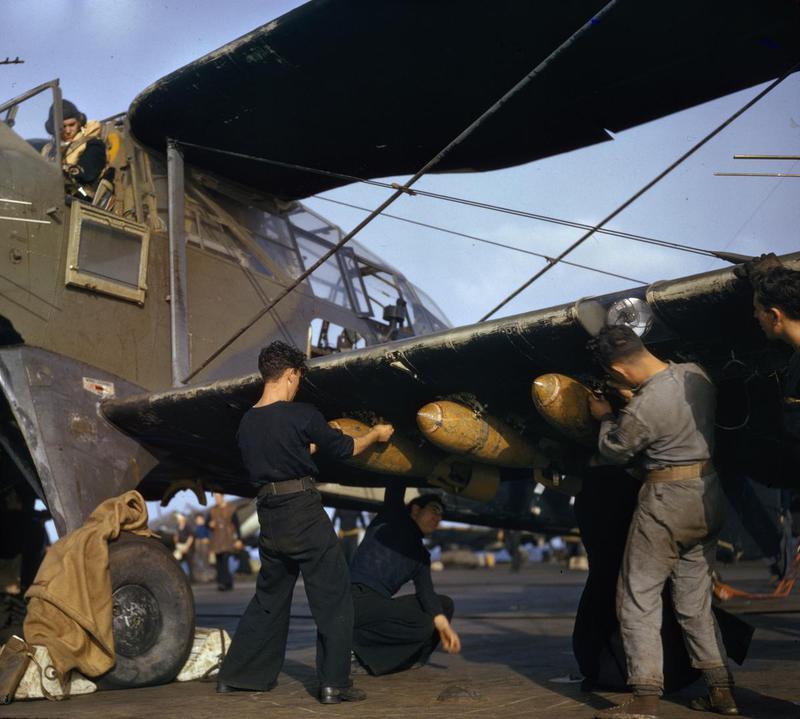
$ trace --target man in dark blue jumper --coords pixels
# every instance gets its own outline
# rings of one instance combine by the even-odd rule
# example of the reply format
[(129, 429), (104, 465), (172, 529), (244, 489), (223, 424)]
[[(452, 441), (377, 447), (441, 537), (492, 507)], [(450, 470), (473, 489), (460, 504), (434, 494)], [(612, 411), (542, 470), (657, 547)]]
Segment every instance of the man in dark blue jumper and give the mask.
[(259, 354), (259, 367), (264, 383), (261, 399), (242, 417), (237, 437), (243, 461), (252, 482), (260, 486), (257, 506), (260, 525), (259, 551), (261, 562), (255, 593), (242, 618), (219, 673), (218, 693), (238, 690), (267, 691), (274, 686), (284, 661), (293, 589), (302, 572), (310, 609), (317, 625), (317, 673), (320, 685), (318, 699), (323, 704), (362, 700), (367, 696), (349, 680), (353, 616), (347, 568), (340, 545), (313, 481), (318, 469), (310, 455), (316, 451), (333, 459), (345, 459), (362, 452), (376, 442), (387, 442), (394, 431), (391, 425), (377, 424), (365, 435), (354, 439), (328, 426), (322, 414), (312, 405), (293, 402), (305, 369), (305, 354), (281, 342), (273, 342)]
[[(381, 513), (371, 523), (351, 565), (351, 577), (355, 617), (353, 651), (360, 664), (375, 675), (401, 671), (426, 662), (440, 640), (448, 653), (458, 653), (461, 647), (458, 635), (451, 627), (454, 605), (449, 597), (435, 594), (430, 569), (430, 555), (421, 541), (438, 527), (443, 511), (442, 500), (435, 494), (426, 494), (412, 500), (407, 507), (400, 506)], [(393, 595), (409, 580), (414, 582), (417, 593), (392, 599)]]

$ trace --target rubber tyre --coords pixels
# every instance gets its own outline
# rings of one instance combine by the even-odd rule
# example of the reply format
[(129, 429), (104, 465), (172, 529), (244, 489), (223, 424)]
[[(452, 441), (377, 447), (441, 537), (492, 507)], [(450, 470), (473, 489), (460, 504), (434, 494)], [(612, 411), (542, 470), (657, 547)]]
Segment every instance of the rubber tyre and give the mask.
[(120, 625), (115, 621), (114, 632), (116, 663), (113, 669), (101, 677), (97, 682), (100, 689), (132, 688), (162, 684), (172, 681), (186, 662), (194, 640), (195, 626), (194, 598), (188, 579), (168, 550), (156, 539), (143, 537), (125, 532), (116, 541), (109, 543), (109, 561), (113, 596), (119, 597), (121, 593), (146, 598), (146, 602), (134, 605), (147, 630), (144, 642), (131, 642), (131, 635), (125, 636), (120, 635)]

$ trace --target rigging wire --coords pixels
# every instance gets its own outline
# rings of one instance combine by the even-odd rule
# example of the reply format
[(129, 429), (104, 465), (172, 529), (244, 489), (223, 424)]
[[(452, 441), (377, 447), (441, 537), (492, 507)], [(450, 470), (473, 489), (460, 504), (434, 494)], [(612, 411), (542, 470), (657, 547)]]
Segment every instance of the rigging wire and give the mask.
[[(411, 192), (410, 187), (436, 165), (454, 148), (466, 139), (487, 120), (498, 112), (509, 100), (541, 74), (553, 61), (599, 23), (620, 0), (610, 0), (600, 11), (594, 14), (573, 33), (492, 105), (483, 112), (432, 158), (421, 167), (404, 185), (400, 186), (368, 216), (300, 275), (268, 305), (259, 310), (253, 318), (237, 331), (194, 370), (183, 379), (184, 384), (204, 369), (226, 349), (267, 313), (280, 303), (289, 293), (322, 265), (390, 205), (405, 193)], [(177, 138), (173, 138), (174, 143), (189, 146)]]
[[(383, 212), (382, 216), (451, 235), (502, 248), (515, 251), (547, 260), (553, 259), (550, 256), (526, 249), (494, 241), (488, 239), (404, 217)], [(564, 264), (643, 285), (648, 283), (641, 280), (590, 266), (564, 260)], [(315, 199), (326, 201), (335, 204), (366, 212), (372, 212), (367, 208), (353, 204), (316, 195)]]
[[(431, 192), (416, 190), (415, 194), (441, 200), (516, 216), (584, 230), (592, 229), (592, 225), (527, 211), (495, 205), (489, 203)], [(714, 251), (695, 247), (679, 243), (621, 231), (604, 228), (595, 230), (600, 233), (640, 242), (691, 253), (713, 256)]]
[[(783, 184), (779, 182), (775, 182), (770, 190), (752, 211), (745, 220), (741, 223), (736, 232), (728, 241), (723, 248), (723, 251), (726, 251), (728, 247), (736, 241), (755, 216), (759, 213), (764, 205), (771, 199), (774, 194)], [(711, 269), (713, 263), (709, 263), (708, 269)]]
[[(397, 190), (402, 187), (398, 184), (363, 178), (357, 176), (260, 157), (187, 142), (179, 142), (183, 146), (263, 163), (294, 170), (316, 174), (387, 189)], [(468, 206), (579, 229), (588, 230), (594, 227), (591, 225), (531, 212), (451, 195), (416, 189), (408, 190), (407, 194), (456, 203)], [(599, 233), (695, 254), (716, 257), (714, 251), (636, 234), (605, 228), (594, 230)], [(334, 202), (334, 200), (315, 195), (319, 199)]]
[(660, 181), (733, 122), (746, 111), (775, 88), (800, 67), (800, 62), (796, 63), (768, 86), (745, 104), (673, 162), (665, 169), (641, 188), (556, 257), (510, 294), (478, 321), (483, 322), (489, 318), (510, 301), (551, 269), (582, 244), (600, 228), (618, 215)]

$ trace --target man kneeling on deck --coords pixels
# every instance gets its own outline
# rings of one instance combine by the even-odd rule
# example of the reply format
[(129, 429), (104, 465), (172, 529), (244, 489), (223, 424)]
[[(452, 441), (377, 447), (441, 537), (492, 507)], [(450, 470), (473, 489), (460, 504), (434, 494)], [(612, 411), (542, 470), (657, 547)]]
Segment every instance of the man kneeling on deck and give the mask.
[[(435, 594), (432, 582), (429, 553), (421, 541), (438, 527), (443, 511), (442, 500), (436, 494), (425, 494), (414, 499), (405, 507), (401, 505), (381, 513), (371, 523), (353, 559), (350, 570), (355, 615), (353, 648), (356, 661), (374, 676), (400, 671), (425, 664), (440, 640), (446, 652), (453, 654), (460, 652), (460, 638), (450, 625), (454, 609), (453, 601), (449, 597)], [(408, 580), (414, 580), (416, 594), (391, 598)]]
[(692, 666), (702, 671), (709, 688), (709, 697), (693, 701), (692, 707), (730, 715), (738, 713), (731, 689), (733, 683), (719, 629), (712, 613), (712, 572), (718, 534), (722, 524), (722, 490), (711, 460), (713, 450), (716, 394), (710, 379), (698, 365), (666, 363), (649, 352), (635, 333), (627, 326), (605, 327), (590, 344), (597, 362), (618, 382), (626, 386), (627, 405), (615, 415), (606, 399), (590, 398), (590, 411), (600, 422), (599, 454), (616, 465), (637, 461), (644, 480), (630, 526), (617, 589), (617, 609), (628, 668), (628, 681), (635, 699), (596, 716), (644, 719), (657, 716), (659, 699), (663, 689), (663, 660), (660, 630), (662, 614), (661, 596), (665, 583), (670, 582), (675, 613), (682, 630)]

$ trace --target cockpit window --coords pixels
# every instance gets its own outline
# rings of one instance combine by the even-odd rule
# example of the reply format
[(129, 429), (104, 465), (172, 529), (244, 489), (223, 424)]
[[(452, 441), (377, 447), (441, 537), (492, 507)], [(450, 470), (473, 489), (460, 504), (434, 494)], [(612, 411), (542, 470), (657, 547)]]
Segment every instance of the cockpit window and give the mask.
[(369, 317), (372, 313), (366, 289), (357, 258), (352, 248), (348, 247), (343, 247), (337, 253), (337, 257), (339, 261), (341, 269), (347, 281), (346, 286), (350, 294), (350, 299), (356, 313), (359, 317)]
[(66, 283), (143, 304), (145, 299), (149, 232), (145, 226), (139, 224), (85, 204), (76, 202), (72, 205), (70, 221)]
[(395, 303), (400, 295), (397, 286), (393, 280), (393, 276), (378, 270), (365, 273), (363, 279), (367, 289), (368, 297), (371, 303), (379, 308), (378, 316), (380, 315), (384, 307)]
[[(308, 280), (315, 295), (336, 304), (350, 308), (362, 317), (370, 316), (371, 310), (356, 257), (351, 248), (345, 247), (329, 258), (309, 276)], [(291, 236), (296, 244), (304, 270), (309, 269), (342, 238), (343, 234), (339, 228), (299, 204), (286, 215), (287, 225)]]
[(294, 228), (314, 235), (328, 242), (333, 243), (338, 242), (344, 234), (339, 228), (302, 205), (299, 205), (287, 215), (287, 218)]
[(409, 311), (413, 316), (413, 320), (417, 326), (419, 324), (418, 332), (435, 332), (447, 329), (452, 325), (442, 311), (430, 297), (423, 291), (415, 285), (408, 283), (411, 289), (410, 295), (407, 299), (409, 307)]
[[(335, 257), (332, 256), (320, 267), (311, 274), (308, 278), (315, 295), (326, 300), (342, 306), (349, 306), (349, 298), (345, 288), (344, 279)], [(301, 231), (296, 231), (295, 236), (305, 269), (311, 268), (330, 248), (312, 235)]]
[(271, 277), (275, 274), (267, 265), (268, 259), (260, 257), (258, 244), (252, 240), (250, 234), (227, 212), (222, 203), (222, 199), (213, 195), (209, 190), (197, 188), (188, 184), (185, 199), (185, 234), (187, 242), (200, 247), (208, 253), (235, 262), (247, 271)]
[(366, 346), (365, 338), (355, 330), (343, 327), (333, 322), (319, 318), (314, 318), (311, 322), (309, 328), (307, 351), (307, 357), (315, 357), (362, 348)]
[[(53, 140), (45, 129), (45, 123), (51, 106), (54, 100), (54, 87), (56, 81), (38, 87), (0, 106), (0, 120), (31, 145), (36, 152), (41, 153), (43, 148)], [(48, 159), (55, 161), (55, 154)]]
[(280, 268), (294, 280), (303, 273), (303, 265), (297, 245), (284, 219), (264, 212), (254, 211), (258, 216), (254, 229), (255, 239)]

